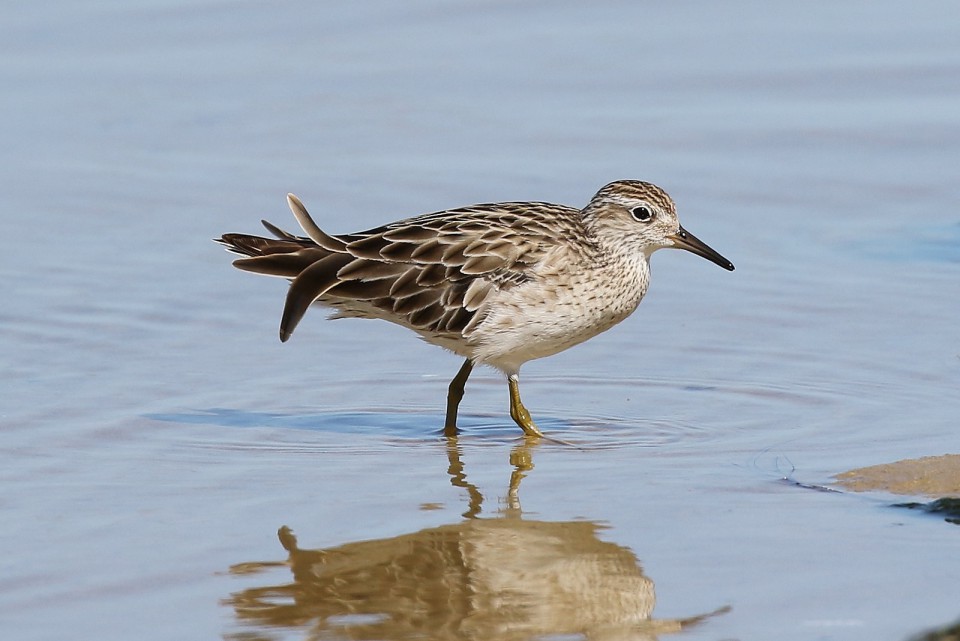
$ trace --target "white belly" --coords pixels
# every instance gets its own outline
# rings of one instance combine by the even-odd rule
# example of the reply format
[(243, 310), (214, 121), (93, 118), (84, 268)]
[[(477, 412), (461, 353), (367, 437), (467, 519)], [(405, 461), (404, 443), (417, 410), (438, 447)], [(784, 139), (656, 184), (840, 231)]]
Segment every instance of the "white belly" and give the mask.
[(646, 261), (636, 269), (609, 270), (570, 275), (559, 285), (551, 281), (534, 280), (517, 287), (497, 293), (491, 300), (487, 315), (470, 336), (468, 342), (472, 349), (468, 354), (477, 362), (490, 365), (512, 374), (526, 361), (552, 355), (578, 344), (612, 327), (630, 315), (641, 301), (648, 284)]

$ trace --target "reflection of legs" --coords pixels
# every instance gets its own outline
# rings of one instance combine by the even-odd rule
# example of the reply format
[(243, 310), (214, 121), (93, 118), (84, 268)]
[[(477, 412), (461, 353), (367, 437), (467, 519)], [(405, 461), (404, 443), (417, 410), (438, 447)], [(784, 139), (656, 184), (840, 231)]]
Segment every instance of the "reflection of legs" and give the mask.
[(459, 405), (463, 397), (465, 384), (471, 373), (473, 365), (468, 357), (456, 375), (451, 382), (448, 390), (448, 394), (444, 432), (445, 436), (454, 436), (459, 432), (456, 424)]
[(539, 441), (525, 438), (521, 444), (514, 447), (510, 453), (510, 463), (514, 468), (511, 474), (508, 491), (508, 510), (519, 515), (521, 511), (519, 496), (519, 490), (520, 482), (526, 475), (534, 467), (532, 457), (532, 447), (536, 446)]
[(518, 375), (514, 373), (508, 376), (508, 382), (510, 398), (510, 414), (513, 419), (521, 428), (527, 437), (543, 437), (542, 433), (533, 421), (531, 415), (523, 405), (520, 397), (519, 390)]
[(467, 491), (469, 498), (469, 509), (462, 515), (466, 518), (474, 518), (480, 514), (483, 500), (483, 496), (475, 485), (467, 480), (461, 456), (460, 448), (456, 436), (448, 436), (447, 441), (448, 471), (451, 483), (454, 487), (462, 488)]

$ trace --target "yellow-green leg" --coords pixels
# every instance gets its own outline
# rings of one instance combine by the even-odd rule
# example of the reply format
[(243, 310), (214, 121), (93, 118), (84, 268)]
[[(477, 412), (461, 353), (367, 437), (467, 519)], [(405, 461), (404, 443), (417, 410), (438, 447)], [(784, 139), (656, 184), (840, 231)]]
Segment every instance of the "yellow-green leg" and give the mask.
[(543, 434), (533, 421), (529, 412), (522, 403), (519, 392), (518, 374), (510, 374), (508, 377), (508, 382), (510, 398), (510, 414), (513, 419), (521, 428), (527, 437), (543, 437)]
[(466, 359), (464, 363), (456, 375), (451, 382), (448, 389), (448, 393), (444, 433), (447, 436), (454, 436), (459, 432), (456, 424), (459, 405), (464, 395), (464, 388), (467, 380), (472, 372), (473, 364), (470, 359)]

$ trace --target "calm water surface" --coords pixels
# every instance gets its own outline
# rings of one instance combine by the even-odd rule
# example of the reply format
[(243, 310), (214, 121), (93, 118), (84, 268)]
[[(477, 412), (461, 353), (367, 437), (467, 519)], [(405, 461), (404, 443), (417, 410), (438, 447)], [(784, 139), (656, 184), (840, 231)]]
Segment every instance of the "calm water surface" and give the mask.
[[(888, 508), (888, 497), (810, 490), (850, 467), (957, 451), (960, 369), (960, 11), (954, 3), (677, 4), (669, 6), (470, 3), (251, 4), (141, 0), (122, 3), (17, 3), (0, 24), (1, 211), (4, 222), (0, 427), (0, 631), (6, 639), (202, 639), (898, 639), (960, 616), (957, 528), (933, 517)], [(345, 232), (440, 208), (494, 200), (536, 199), (583, 205), (602, 184), (621, 177), (653, 180), (674, 194), (685, 226), (736, 263), (733, 274), (681, 251), (656, 254), (651, 292), (636, 316), (579, 348), (524, 368), (524, 399), (546, 431), (579, 446), (522, 446), (506, 413), (506, 387), (496, 372), (477, 371), (462, 406), (465, 434), (452, 444), (439, 437), (446, 385), (460, 362), (385, 322), (325, 321), (314, 311), (284, 346), (275, 339), (285, 285), (236, 271), (210, 239), (226, 231), (256, 231), (260, 217), (293, 228), (283, 195), (295, 191), (330, 232)]]

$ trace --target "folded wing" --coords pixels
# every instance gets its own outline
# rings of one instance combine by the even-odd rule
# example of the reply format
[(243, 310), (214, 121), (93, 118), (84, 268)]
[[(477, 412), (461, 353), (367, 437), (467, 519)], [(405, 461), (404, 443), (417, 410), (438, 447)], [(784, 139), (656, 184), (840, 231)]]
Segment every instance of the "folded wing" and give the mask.
[(263, 220), (263, 225), (277, 238), (269, 238), (240, 234), (226, 234), (217, 240), (230, 250), (246, 257), (235, 261), (234, 266), (247, 271), (291, 279), (280, 328), (280, 339), (286, 342), (312, 303), (319, 302), (336, 308), (341, 316), (379, 317), (424, 333), (445, 334), (467, 334), (484, 315), (484, 303), (493, 291), (516, 286), (529, 279), (531, 268), (542, 258), (547, 246), (542, 235), (562, 233), (578, 220), (576, 209), (543, 203), (505, 203), (470, 207), (424, 215), (355, 234), (332, 236), (322, 231), (296, 196), (288, 195), (288, 204), (307, 236), (295, 236)]

